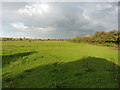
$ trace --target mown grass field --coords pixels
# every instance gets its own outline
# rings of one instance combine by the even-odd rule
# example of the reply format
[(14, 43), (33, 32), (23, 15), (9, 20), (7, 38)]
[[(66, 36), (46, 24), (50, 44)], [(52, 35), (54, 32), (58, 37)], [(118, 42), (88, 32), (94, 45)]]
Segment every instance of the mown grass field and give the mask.
[[(118, 51), (116, 50), (111, 50), (110, 48), (101, 46), (90, 45), (77, 43), (73, 43), (64, 41), (31, 41), (33, 42), (25, 41), (4, 41), (6, 42), (2, 42), (3, 47), (2, 48), (2, 58), (3, 70), (2, 74), (3, 78), (3, 88), (116, 88), (118, 85), (117, 81), (113, 79), (115, 78), (114, 77), (112, 67), (114, 66), (113, 61), (115, 64), (115, 70), (119, 64), (118, 63)], [(115, 75), (117, 75), (117, 71), (115, 71)]]

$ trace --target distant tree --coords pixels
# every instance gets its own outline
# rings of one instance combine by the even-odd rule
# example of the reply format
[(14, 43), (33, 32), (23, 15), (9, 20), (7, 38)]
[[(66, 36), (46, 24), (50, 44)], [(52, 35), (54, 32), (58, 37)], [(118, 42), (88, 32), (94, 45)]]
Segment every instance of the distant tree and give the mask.
[(21, 37), (18, 39), (23, 40)]
[(24, 40), (27, 38), (23, 37)]

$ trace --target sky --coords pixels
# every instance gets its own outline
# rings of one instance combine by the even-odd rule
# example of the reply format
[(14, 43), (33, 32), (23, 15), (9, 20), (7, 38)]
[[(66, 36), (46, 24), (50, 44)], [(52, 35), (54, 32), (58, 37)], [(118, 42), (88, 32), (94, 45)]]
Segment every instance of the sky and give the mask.
[(21, 37), (34, 38), (60, 38), (58, 39), (65, 38), (72, 38), (76, 36), (84, 36), (87, 34), (93, 35), (96, 31), (107, 31), (114, 30), (114, 29), (118, 30), (118, 3), (116, 2), (3, 2), (2, 5), (2, 37), (12, 37), (17, 38)]

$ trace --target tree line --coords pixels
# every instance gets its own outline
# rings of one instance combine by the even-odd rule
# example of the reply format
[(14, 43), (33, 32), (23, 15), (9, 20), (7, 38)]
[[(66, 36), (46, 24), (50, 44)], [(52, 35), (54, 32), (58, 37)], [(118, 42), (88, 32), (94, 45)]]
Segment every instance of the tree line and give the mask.
[(97, 31), (92, 35), (87, 34), (87, 35), (83, 37), (77, 36), (73, 38), (65, 39), (40, 39), (26, 38), (25, 37), (21, 38), (22, 37), (18, 38), (0, 38), (0, 40), (5, 41), (21, 41), (19, 40), (24, 41), (30, 41), (28, 42), (35, 41), (67, 41), (79, 43), (85, 43), (98, 45), (109, 46), (113, 46), (118, 47), (120, 42), (120, 31), (118, 30), (114, 30), (107, 32), (103, 31), (99, 32), (101, 31)]
[(65, 39), (48, 39), (50, 38), (46, 39), (40, 39), (28, 38), (23, 37), (22, 39), (22, 37), (18, 38), (12, 38), (2, 37), (1, 39), (0, 37), (0, 41), (63, 41)]
[(117, 47), (119, 45), (120, 41), (120, 36), (119, 38), (120, 34), (120, 31), (118, 30), (114, 30), (107, 32), (103, 31), (99, 32), (101, 31), (97, 31), (92, 35), (87, 34), (87, 35), (83, 37), (77, 36), (75, 38), (67, 39), (68, 41), (80, 43), (86, 43), (98, 45), (109, 46), (116, 46)]

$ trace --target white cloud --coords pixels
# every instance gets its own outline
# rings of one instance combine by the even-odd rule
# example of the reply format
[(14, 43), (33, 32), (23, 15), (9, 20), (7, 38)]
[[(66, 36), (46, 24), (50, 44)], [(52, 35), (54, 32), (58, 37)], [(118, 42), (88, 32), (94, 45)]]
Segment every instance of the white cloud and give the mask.
[(22, 30), (27, 30), (30, 29), (26, 26), (23, 25), (25, 24), (20, 23), (13, 23), (15, 24), (11, 24), (14, 28)]
[(20, 22), (16, 22), (16, 23), (11, 24), (11, 26), (17, 29), (27, 31), (25, 30), (31, 31), (38, 30), (42, 32), (43, 33), (48, 33), (46, 32), (57, 30), (53, 27), (49, 27), (41, 28), (37, 28), (32, 26), (32, 27), (25, 26), (24, 24)]
[(36, 4), (38, 3), (31, 5), (26, 5), (25, 8), (19, 9), (17, 12), (21, 14), (26, 14), (31, 16), (34, 15), (40, 15), (44, 13), (48, 13), (49, 12), (48, 9), (49, 8), (47, 4)]
[[(85, 18), (93, 24), (91, 25), (98, 26), (100, 25), (100, 27), (105, 27), (104, 30), (108, 31), (113, 29), (117, 29), (118, 27), (117, 28), (118, 24), (117, 18), (118, 16), (118, 7), (117, 3), (95, 3), (97, 4), (94, 3), (90, 4), (86, 4), (86, 7), (88, 8), (83, 8), (84, 9), (83, 14), (84, 18)], [(81, 8), (83, 7), (79, 7)]]

